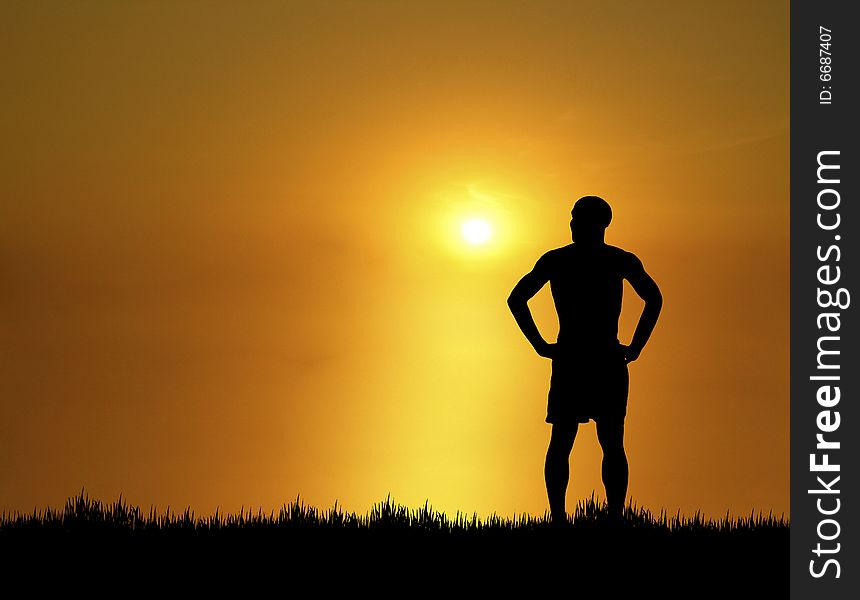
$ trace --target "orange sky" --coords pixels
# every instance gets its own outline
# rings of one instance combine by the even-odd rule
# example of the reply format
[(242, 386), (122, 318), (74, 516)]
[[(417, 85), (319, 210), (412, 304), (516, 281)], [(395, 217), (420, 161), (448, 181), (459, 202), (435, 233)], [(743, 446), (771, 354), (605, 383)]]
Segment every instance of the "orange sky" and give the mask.
[[(301, 494), (308, 503), (364, 511), (390, 493), (398, 502), (452, 511), (544, 514), (543, 461), (551, 427), (544, 422), (551, 363), (534, 354), (505, 306), (511, 288), (545, 250), (569, 243), (569, 210), (579, 195), (602, 194), (615, 210), (606, 241), (637, 253), (664, 293), (664, 313), (639, 361), (632, 364), (626, 439), (630, 468), (629, 496), (651, 510), (744, 514), (753, 509), (789, 513), (789, 400), (788, 5), (784, 2), (600, 2), (101, 2), (3, 3), (0, 197), (0, 510), (58, 506), (83, 487), (95, 497), (208, 512), (252, 506), (271, 510)], [(594, 423), (581, 427), (573, 453), (568, 509), (595, 490), (603, 496)], [(485, 217), (495, 228), (488, 246), (470, 250), (458, 237), (458, 226), (467, 216)], [(530, 303), (545, 337), (554, 341), (557, 325), (547, 287)], [(626, 284), (620, 339), (628, 343), (642, 304)]]

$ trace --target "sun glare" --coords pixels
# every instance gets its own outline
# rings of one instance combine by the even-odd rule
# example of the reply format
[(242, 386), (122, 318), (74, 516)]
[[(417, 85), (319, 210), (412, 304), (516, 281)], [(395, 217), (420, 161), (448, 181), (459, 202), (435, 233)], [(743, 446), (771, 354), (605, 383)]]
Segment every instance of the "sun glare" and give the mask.
[(461, 231), (463, 238), (472, 245), (481, 245), (489, 241), (492, 235), (492, 229), (489, 223), (483, 219), (471, 219), (466, 221), (462, 224)]

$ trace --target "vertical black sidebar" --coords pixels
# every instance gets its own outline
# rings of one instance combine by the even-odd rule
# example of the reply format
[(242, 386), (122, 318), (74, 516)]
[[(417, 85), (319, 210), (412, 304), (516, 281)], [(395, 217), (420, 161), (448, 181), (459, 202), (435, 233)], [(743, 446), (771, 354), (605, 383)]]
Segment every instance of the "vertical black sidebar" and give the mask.
[(804, 599), (858, 598), (860, 593), (860, 509), (858, 489), (860, 453), (860, 403), (857, 310), (853, 303), (859, 302), (857, 241), (860, 236), (856, 111), (860, 110), (856, 81), (860, 71), (857, 55), (860, 22), (852, 18), (850, 1), (792, 0), (790, 34), (791, 145), (790, 149), (791, 225), (791, 559), (791, 598)]

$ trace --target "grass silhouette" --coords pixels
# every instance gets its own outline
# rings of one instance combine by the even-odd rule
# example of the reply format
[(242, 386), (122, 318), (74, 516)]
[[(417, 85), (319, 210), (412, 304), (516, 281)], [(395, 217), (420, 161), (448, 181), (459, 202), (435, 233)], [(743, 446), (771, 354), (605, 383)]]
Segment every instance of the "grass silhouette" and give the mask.
[(395, 503), (389, 496), (364, 514), (343, 511), (338, 505), (324, 511), (296, 499), (271, 513), (243, 509), (234, 514), (195, 515), (194, 511), (144, 511), (121, 498), (109, 504), (89, 497), (82, 489), (80, 496), (69, 498), (63, 508), (0, 515), (0, 550), (15, 549), (20, 559), (43, 564), (67, 564), (76, 560), (89, 565), (113, 561), (127, 565), (156, 560), (161, 564), (193, 565), (211, 571), (217, 565), (253, 564), (256, 570), (289, 571), (292, 580), (326, 581), (349, 568), (355, 577), (418, 577), (428, 586), (445, 581), (429, 574), (460, 568), (481, 582), (481, 591), (491, 586), (505, 591), (509, 585), (570, 579), (596, 583), (596, 590), (642, 590), (651, 587), (665, 595), (673, 591), (683, 594), (724, 589), (746, 597), (741, 591), (782, 595), (788, 591), (789, 522), (784, 516), (756, 513), (743, 517), (708, 519), (698, 512), (691, 516), (651, 512), (630, 501), (620, 522), (609, 520), (605, 505), (592, 496), (579, 502), (567, 527), (553, 526), (546, 515), (490, 516), (484, 519), (458, 512), (451, 518), (428, 503), (414, 510)]
[[(48, 508), (27, 513), (1, 513), (0, 518), (0, 535), (11, 535), (17, 532), (49, 532), (75, 534), (106, 532), (152, 532), (173, 533), (184, 532), (213, 535), (224, 531), (251, 530), (290, 531), (386, 531), (453, 535), (478, 535), (489, 532), (556, 533), (558, 528), (552, 526), (546, 513), (541, 518), (526, 514), (504, 517), (494, 514), (485, 519), (459, 512), (450, 518), (444, 513), (434, 510), (428, 500), (422, 507), (411, 509), (392, 501), (390, 495), (363, 515), (344, 511), (336, 505), (327, 511), (306, 504), (298, 497), (289, 504), (284, 504), (277, 514), (241, 509), (238, 514), (223, 514), (217, 509), (214, 515), (198, 516), (188, 508), (178, 513), (167, 508), (163, 514), (156, 513), (152, 507), (147, 513), (120, 498), (111, 504), (92, 498), (83, 490), (78, 496), (69, 498), (62, 510)], [(721, 519), (707, 519), (698, 511), (692, 516), (662, 512), (655, 515), (631, 501), (624, 509), (622, 527), (628, 530), (673, 535), (722, 535), (760, 533), (778, 535), (787, 533), (790, 524), (785, 517), (752, 513), (748, 516), (731, 518), (728, 513)], [(577, 504), (567, 531), (574, 533), (592, 528), (609, 526), (605, 503), (601, 503), (593, 495)]]

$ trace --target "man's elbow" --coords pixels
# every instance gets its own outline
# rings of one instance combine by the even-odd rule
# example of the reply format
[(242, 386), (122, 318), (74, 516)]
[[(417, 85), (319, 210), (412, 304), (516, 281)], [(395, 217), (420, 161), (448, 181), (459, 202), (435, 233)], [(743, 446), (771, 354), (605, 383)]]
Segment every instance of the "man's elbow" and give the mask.
[(662, 294), (659, 289), (655, 287), (646, 302), (647, 305), (651, 306), (654, 310), (658, 311), (662, 308), (663, 302), (663, 298)]
[(516, 292), (512, 292), (507, 299), (507, 304), (512, 313), (516, 313), (522, 306), (525, 302), (523, 298), (518, 294)]

